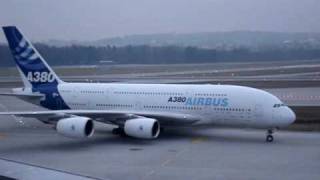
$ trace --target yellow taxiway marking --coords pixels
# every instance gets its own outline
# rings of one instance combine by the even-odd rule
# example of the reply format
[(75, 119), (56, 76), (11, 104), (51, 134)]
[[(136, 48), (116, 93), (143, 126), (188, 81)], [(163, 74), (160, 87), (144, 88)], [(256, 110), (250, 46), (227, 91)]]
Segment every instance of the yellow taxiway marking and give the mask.
[(5, 134), (1, 133), (0, 134), (0, 139), (3, 139), (7, 136)]
[(195, 137), (197, 138), (192, 138), (191, 141), (192, 144), (195, 144), (200, 143), (207, 140), (206, 139), (205, 137)]
[(163, 167), (170, 163), (172, 160), (173, 159), (168, 159), (162, 163), (161, 166)]

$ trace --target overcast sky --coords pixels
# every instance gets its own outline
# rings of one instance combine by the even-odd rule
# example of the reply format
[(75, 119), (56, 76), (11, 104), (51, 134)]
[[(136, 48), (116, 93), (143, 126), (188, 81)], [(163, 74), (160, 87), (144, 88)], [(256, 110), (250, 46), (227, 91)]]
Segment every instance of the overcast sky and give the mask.
[[(0, 0), (0, 25), (17, 25), (31, 40), (40, 41), (51, 39), (72, 40), (94, 40), (102, 38), (135, 34), (166, 33), (170, 33), (174, 32), (179, 33), (224, 31), (247, 30), (294, 32), (320, 32), (320, 0)], [(3, 32), (0, 35), (0, 42), (4, 41)]]

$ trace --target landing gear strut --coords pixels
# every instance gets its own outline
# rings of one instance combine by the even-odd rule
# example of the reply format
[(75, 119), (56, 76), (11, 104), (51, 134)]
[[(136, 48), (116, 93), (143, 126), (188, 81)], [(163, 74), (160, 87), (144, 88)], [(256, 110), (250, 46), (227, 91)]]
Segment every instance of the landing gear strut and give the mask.
[(272, 133), (273, 135), (273, 130), (269, 129), (267, 132), (266, 138), (266, 142), (273, 142), (274, 139)]
[(116, 135), (125, 136), (126, 136), (126, 135), (123, 128), (119, 127), (117, 128), (115, 128), (112, 130), (112, 134)]

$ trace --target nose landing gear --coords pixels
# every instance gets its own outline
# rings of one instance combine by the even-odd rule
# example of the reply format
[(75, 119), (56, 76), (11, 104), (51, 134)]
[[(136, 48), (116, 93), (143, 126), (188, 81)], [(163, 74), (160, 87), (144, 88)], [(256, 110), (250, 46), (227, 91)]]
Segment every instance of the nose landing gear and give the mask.
[(266, 142), (273, 142), (274, 139), (272, 133), (273, 135), (273, 130), (271, 129), (270, 128), (267, 132), (266, 138)]

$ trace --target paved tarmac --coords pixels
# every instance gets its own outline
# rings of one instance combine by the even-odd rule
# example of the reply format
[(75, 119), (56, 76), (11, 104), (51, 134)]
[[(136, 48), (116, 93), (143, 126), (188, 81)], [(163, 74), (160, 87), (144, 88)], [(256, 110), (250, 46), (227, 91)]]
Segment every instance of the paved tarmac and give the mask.
[[(204, 129), (194, 129), (186, 128), (177, 130), (173, 129), (166, 130), (158, 140), (143, 140), (119, 137), (111, 134), (112, 125), (96, 124), (97, 129), (95, 135), (88, 139), (71, 139), (58, 135), (53, 128), (34, 119), (28, 119), (14, 118), (10, 116), (1, 116), (0, 121), (0, 175), (16, 178), (27, 177), (24, 173), (31, 169), (39, 173), (28, 179), (44, 179), (58, 173), (57, 177), (69, 177), (124, 180), (159, 179), (204, 179), (241, 179), (288, 179), (292, 180), (299, 179), (320, 179), (320, 133), (314, 133), (279, 131), (275, 133), (275, 141), (271, 143), (265, 143), (265, 131), (259, 130), (210, 128)], [(0, 97), (1, 110), (38, 110), (38, 108), (11, 97)], [(22, 170), (20, 171), (9, 168), (9, 174), (7, 166), (13, 166)]]

